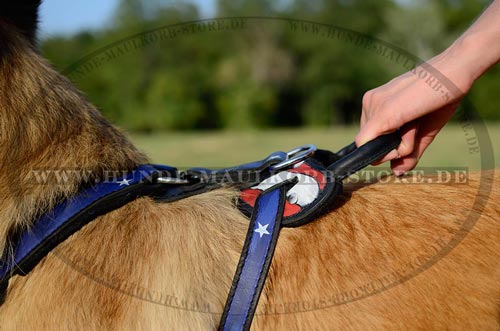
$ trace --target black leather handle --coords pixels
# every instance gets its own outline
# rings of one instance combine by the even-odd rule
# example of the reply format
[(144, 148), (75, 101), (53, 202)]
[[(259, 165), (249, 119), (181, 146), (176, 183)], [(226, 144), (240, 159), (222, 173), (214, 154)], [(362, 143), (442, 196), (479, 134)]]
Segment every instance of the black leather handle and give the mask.
[(340, 150), (336, 155), (341, 158), (328, 167), (328, 170), (332, 171), (337, 179), (343, 179), (352, 174), (365, 167), (384, 156), (389, 152), (399, 146), (401, 139), (399, 131), (380, 136), (357, 148), (354, 142)]

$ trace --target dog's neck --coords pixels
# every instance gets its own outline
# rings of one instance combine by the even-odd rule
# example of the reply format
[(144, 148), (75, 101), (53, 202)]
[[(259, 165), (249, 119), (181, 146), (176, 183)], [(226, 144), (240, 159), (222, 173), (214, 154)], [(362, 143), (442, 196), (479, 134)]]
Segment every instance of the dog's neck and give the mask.
[(70, 176), (62, 182), (49, 176), (48, 181), (40, 182), (39, 174), (43, 171), (50, 174), (63, 169), (71, 171), (81, 169), (91, 173), (91, 178), (99, 178), (105, 171), (112, 170), (127, 171), (146, 161), (145, 157), (135, 149), (123, 134), (105, 120), (99, 113), (67, 79), (57, 73), (38, 55), (29, 42), (20, 35), (0, 23), (0, 207), (0, 249), (3, 249), (9, 232), (16, 228), (29, 226), (36, 216), (52, 207), (63, 198), (74, 194), (83, 183), (80, 175)]

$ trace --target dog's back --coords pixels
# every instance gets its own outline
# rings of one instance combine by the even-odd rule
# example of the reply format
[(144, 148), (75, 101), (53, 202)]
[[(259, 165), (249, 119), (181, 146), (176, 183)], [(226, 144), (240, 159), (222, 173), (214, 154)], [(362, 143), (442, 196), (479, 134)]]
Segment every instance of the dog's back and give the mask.
[[(499, 328), (500, 271), (498, 267), (500, 251), (500, 208), (494, 203), (500, 199), (500, 176), (495, 177), (493, 191), (481, 198), (488, 202), (483, 210), (471, 210), (477, 191), (477, 173), (467, 185), (426, 185), (374, 184), (344, 195), (347, 203), (315, 222), (300, 228), (283, 230), (254, 322), (255, 328), (273, 330), (309, 330), (466, 329), (485, 330)], [(63, 244), (27, 277), (13, 279), (7, 302), (0, 309), (0, 316), (7, 329), (71, 329), (159, 330), (164, 329), (206, 330), (216, 328), (237, 262), (248, 221), (233, 208), (234, 192), (219, 190), (170, 204), (156, 204), (143, 198), (96, 220)]]
[[(500, 304), (500, 206), (500, 177), (491, 172), (471, 174), (468, 184), (375, 184), (363, 187), (348, 187), (337, 209), (314, 222), (300, 228), (283, 230), (253, 324), (255, 328), (272, 330), (457, 329), (498, 329)], [(216, 328), (239, 256), (248, 222), (234, 207), (235, 191), (219, 190), (169, 204), (158, 204), (146, 198), (139, 199), (92, 222), (58, 247), (27, 276), (12, 278), (6, 302), (0, 307), (1, 330), (161, 330), (204, 330)], [(24, 180), (32, 168), (86, 168), (98, 174), (104, 169), (129, 169), (146, 160), (115, 128), (108, 124), (80, 94), (41, 59), (32, 46), (34, 26), (16, 18), (14, 4), (0, 20), (0, 130), (0, 249), (11, 229), (29, 225), (34, 216), (51, 207), (60, 197), (71, 196), (81, 183), (69, 181), (63, 186), (37, 185)], [(32, 7), (23, 5), (22, 9), (36, 13), (37, 1), (32, 1)]]

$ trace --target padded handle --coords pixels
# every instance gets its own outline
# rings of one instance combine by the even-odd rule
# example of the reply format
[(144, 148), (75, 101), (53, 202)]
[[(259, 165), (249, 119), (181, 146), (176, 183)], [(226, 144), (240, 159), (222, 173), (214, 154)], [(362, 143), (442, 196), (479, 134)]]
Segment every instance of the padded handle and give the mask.
[(340, 150), (337, 155), (341, 158), (329, 166), (328, 169), (334, 173), (335, 178), (341, 180), (345, 178), (381, 158), (399, 145), (401, 141), (400, 133), (399, 130), (388, 134), (380, 136), (357, 148), (354, 142)]

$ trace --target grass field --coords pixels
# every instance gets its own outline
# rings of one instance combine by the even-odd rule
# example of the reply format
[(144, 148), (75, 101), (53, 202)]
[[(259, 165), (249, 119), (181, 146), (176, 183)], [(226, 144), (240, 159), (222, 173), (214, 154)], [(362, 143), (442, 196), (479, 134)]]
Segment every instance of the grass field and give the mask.
[[(357, 131), (357, 127), (335, 127), (333, 128), (316, 130), (304, 129), (295, 129), (239, 132), (231, 131), (207, 132), (179, 132), (142, 135), (135, 134), (130, 136), (136, 145), (150, 157), (152, 162), (167, 164), (181, 168), (197, 166), (208, 167), (220, 167), (233, 165), (263, 158), (273, 151), (280, 150), (286, 151), (300, 145), (312, 143), (321, 148), (337, 150), (352, 141)], [(446, 126), (429, 148), (420, 162), (419, 166), (465, 166), (471, 169), (481, 169), (480, 154), (470, 154), (464, 130), (459, 124)], [(488, 156), (493, 152), (495, 156), (495, 166), (500, 168), (500, 124), (487, 124), (487, 131), (493, 145), (493, 150), (487, 150), (486, 145), (480, 143), (481, 153)]]

